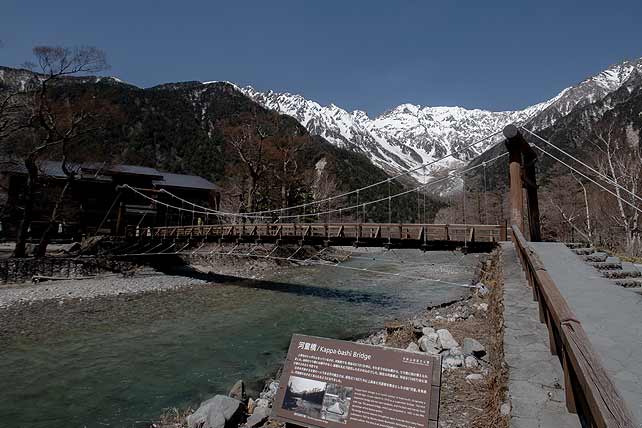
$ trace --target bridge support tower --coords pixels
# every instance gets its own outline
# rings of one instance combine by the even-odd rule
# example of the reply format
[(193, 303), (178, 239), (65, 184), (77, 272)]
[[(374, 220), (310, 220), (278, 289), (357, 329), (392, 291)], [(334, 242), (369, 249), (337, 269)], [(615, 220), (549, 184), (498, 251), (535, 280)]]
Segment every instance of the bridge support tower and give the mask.
[(511, 124), (504, 128), (503, 133), (506, 139), (505, 144), (509, 153), (510, 187), (510, 218), (511, 224), (517, 225), (523, 233), (525, 232), (524, 219), (524, 200), (523, 189), (526, 188), (526, 198), (530, 240), (534, 242), (541, 241), (540, 217), (539, 212), (536, 169), (537, 156), (516, 126)]

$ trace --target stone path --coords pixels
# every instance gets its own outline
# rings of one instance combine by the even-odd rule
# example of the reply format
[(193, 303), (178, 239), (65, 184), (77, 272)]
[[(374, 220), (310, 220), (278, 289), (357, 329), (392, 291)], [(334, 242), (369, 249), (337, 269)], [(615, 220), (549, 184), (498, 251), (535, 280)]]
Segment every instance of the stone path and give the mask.
[(640, 425), (642, 418), (642, 296), (633, 289), (620, 287), (610, 280), (601, 276), (600, 272), (587, 264), (567, 247), (559, 243), (529, 243), (542, 262), (586, 332), (595, 350), (600, 356), (605, 367)]
[(504, 286), (504, 342), (505, 360), (509, 367), (509, 393), (512, 407), (510, 427), (515, 428), (575, 428), (581, 426), (578, 417), (566, 411), (562, 369), (558, 359), (550, 354), (549, 347), (548, 332), (544, 324), (540, 323), (537, 303), (533, 301), (531, 290), (519, 263), (514, 245), (509, 242), (502, 242)]

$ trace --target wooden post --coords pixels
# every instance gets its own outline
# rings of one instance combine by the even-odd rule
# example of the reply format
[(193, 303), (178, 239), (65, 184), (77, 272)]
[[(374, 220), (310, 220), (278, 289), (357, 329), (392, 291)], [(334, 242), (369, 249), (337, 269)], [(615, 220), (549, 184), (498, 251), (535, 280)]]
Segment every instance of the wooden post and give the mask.
[(506, 139), (505, 144), (509, 153), (510, 190), (510, 218), (511, 224), (518, 226), (519, 230), (524, 234), (523, 209), (523, 197), (521, 171), (522, 163), (522, 153), (519, 142), (515, 137), (520, 134), (514, 125), (509, 125), (502, 130)]
[[(511, 191), (511, 222), (520, 226), (520, 230), (524, 233), (523, 220), (523, 202), (522, 187), (525, 187), (527, 191), (527, 204), (530, 240), (536, 242), (541, 241), (540, 219), (537, 189), (537, 181), (535, 165), (538, 157), (515, 125), (509, 125), (504, 128), (503, 132), (506, 139), (506, 146), (509, 151), (510, 159)], [(520, 210), (521, 214), (517, 223), (517, 210)]]
[(124, 211), (124, 202), (120, 202), (117, 215), (117, 219), (115, 229), (115, 235), (119, 236), (123, 235), (123, 231)]
[(540, 220), (538, 198), (536, 172), (535, 165), (537, 158), (533, 153), (533, 156), (525, 156), (524, 175), (524, 184), (527, 190), (527, 205), (529, 222), (530, 240), (534, 242), (541, 242)]

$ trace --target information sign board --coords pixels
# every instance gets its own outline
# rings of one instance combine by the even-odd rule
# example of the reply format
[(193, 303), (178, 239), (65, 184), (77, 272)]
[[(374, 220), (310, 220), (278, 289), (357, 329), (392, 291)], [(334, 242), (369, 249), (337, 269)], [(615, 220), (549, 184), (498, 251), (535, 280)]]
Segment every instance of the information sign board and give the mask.
[(436, 428), (438, 420), (441, 372), (441, 358), (429, 354), (302, 335), (293, 335), (273, 409), (273, 415), (291, 426), (341, 428)]

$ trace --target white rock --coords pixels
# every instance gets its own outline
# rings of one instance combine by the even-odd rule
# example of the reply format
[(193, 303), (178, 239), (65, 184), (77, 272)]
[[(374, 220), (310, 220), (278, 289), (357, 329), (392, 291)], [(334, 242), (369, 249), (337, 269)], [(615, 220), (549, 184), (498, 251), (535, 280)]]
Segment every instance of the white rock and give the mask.
[(463, 344), (463, 350), (466, 355), (472, 355), (478, 358), (483, 357), (486, 353), (485, 347), (479, 342), (477, 340), (470, 338), (465, 338)]
[(465, 364), (466, 368), (476, 368), (480, 365), (479, 364), (476, 358), (472, 356), (468, 356), (466, 357), (465, 358)]
[(490, 290), (481, 282), (479, 282), (474, 286), (476, 287), (479, 294), (479, 295), (483, 296), (489, 293)]
[(418, 342), (419, 342), (419, 348), (423, 351), (435, 355), (437, 355), (441, 352), (442, 348), (439, 342), (439, 335), (433, 332), (421, 337)]
[(487, 311), (488, 309), (488, 304), (486, 303), (480, 303), (478, 306), (479, 309), (483, 311)]
[(475, 373), (467, 375), (465, 379), (470, 382), (479, 381), (483, 380), (484, 376), (482, 374)]
[(435, 329), (431, 327), (423, 327), (422, 332), (422, 334), (427, 336), (428, 335), (434, 333), (435, 333)]
[(270, 402), (268, 399), (262, 398), (258, 398), (260, 399), (255, 400), (255, 408), (264, 407), (270, 407)]
[(246, 421), (246, 426), (249, 428), (255, 428), (261, 426), (265, 423), (269, 417), (271, 413), (271, 409), (263, 407), (258, 407), (254, 412)]
[(440, 346), (444, 349), (449, 349), (460, 346), (459, 344), (447, 329), (440, 329), (436, 332), (439, 337), (439, 342)]
[(442, 369), (450, 369), (462, 367), (464, 363), (464, 361), (463, 357), (459, 356), (446, 356), (442, 361)]
[(511, 412), (511, 406), (509, 402), (504, 402), (500, 407), (500, 411), (502, 416), (509, 416)]
[(272, 381), (264, 391), (260, 393), (260, 398), (271, 400), (273, 399), (277, 392), (279, 387), (279, 382), (275, 381)]
[(416, 343), (412, 342), (407, 346), (406, 351), (415, 352), (420, 352), (420, 348)]
[(463, 350), (458, 346), (454, 347), (449, 350), (449, 355), (456, 356), (460, 356), (464, 354)]
[(221, 395), (217, 395), (212, 398), (202, 403), (198, 409), (191, 415), (187, 416), (187, 424), (189, 428), (199, 428), (205, 426), (211, 428), (224, 428), (229, 426), (229, 422), (238, 420), (242, 411), (242, 402), (233, 398)]

